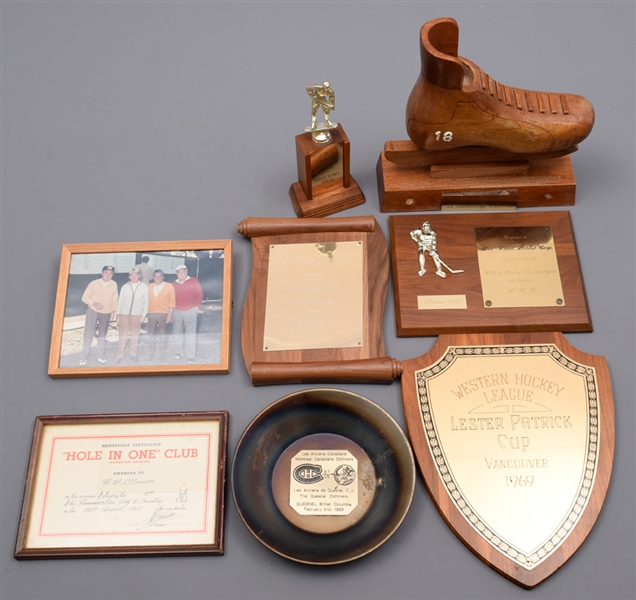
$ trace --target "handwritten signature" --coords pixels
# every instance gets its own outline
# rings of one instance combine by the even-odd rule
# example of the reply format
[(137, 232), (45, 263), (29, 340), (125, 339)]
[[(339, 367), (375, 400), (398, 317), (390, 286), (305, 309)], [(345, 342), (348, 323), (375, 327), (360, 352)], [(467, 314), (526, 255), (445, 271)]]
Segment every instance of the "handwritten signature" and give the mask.
[(133, 524), (140, 530), (151, 528), (164, 527), (166, 521), (169, 521), (179, 516), (177, 513), (170, 509), (165, 509), (161, 506), (157, 506), (149, 518), (140, 522)]

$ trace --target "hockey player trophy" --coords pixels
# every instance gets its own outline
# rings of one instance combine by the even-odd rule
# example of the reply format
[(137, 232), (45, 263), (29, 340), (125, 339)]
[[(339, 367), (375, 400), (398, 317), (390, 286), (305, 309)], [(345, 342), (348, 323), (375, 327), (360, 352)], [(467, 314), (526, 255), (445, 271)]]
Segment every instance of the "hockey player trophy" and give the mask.
[[(296, 136), (296, 147), (298, 170), (298, 182), (293, 183), (289, 191), (296, 213), (300, 217), (323, 217), (364, 203), (364, 196), (359, 186), (350, 175), (350, 142), (341, 125), (330, 121), (330, 112), (335, 109), (335, 94), (328, 81), (318, 85), (311, 85), (305, 89), (312, 100), (312, 124), (305, 128), (305, 133)], [(323, 111), (324, 121), (318, 124), (318, 111)]]

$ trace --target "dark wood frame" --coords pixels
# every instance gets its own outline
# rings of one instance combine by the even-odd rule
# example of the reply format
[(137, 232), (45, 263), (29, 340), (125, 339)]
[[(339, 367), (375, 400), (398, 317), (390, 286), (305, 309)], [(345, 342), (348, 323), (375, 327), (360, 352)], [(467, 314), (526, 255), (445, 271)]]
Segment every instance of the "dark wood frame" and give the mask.
[[(578, 549), (590, 533), (601, 511), (609, 485), (614, 455), (615, 435), (614, 403), (608, 366), (604, 357), (585, 353), (572, 346), (561, 333), (531, 333), (527, 334), (478, 334), (442, 335), (428, 353), (417, 358), (403, 361), (402, 392), (403, 407), (408, 434), (426, 487), (439, 512), (450, 528), (467, 547), (490, 567), (520, 586), (528, 589), (536, 586), (560, 568)], [(522, 344), (547, 344), (556, 344), (564, 355), (581, 364), (593, 367), (596, 371), (598, 407), (601, 417), (599, 455), (595, 478), (588, 502), (577, 524), (554, 553), (531, 570), (523, 568), (483, 539), (467, 521), (466, 517), (455, 506), (438, 474), (434, 456), (430, 453), (422, 421), (421, 410), (415, 383), (415, 372), (435, 363), (445, 355), (449, 346), (470, 346)]]
[[(75, 415), (40, 416), (36, 417), (14, 555), (16, 559), (70, 558), (85, 557), (110, 557), (179, 555), (188, 554), (195, 555), (224, 554), (224, 533), (225, 487), (227, 467), (227, 447), (229, 411), (206, 411), (206, 412), (150, 413)], [(195, 421), (213, 421), (219, 421), (218, 464), (216, 468), (217, 480), (215, 531), (214, 537), (209, 543), (200, 545), (105, 546), (61, 548), (30, 548), (26, 546), (27, 532), (30, 524), (35, 478), (42, 449), (41, 445), (44, 428), (58, 425), (103, 423), (107, 424), (128, 423)]]
[[(353, 217), (325, 219), (273, 219), (249, 218), (239, 223), (238, 231), (252, 240), (253, 258), (253, 269), (242, 317), (242, 347), (245, 364), (253, 385), (319, 382), (348, 382), (389, 383), (400, 374), (400, 365), (396, 360), (386, 356), (382, 331), (382, 321), (388, 286), (388, 256), (385, 238), (376, 220), (372, 217)], [(270, 245), (278, 244), (332, 242), (339, 241), (364, 241), (363, 290), (363, 309), (364, 323), (362, 347), (279, 351), (263, 351), (264, 330)]]
[[(79, 244), (65, 244), (62, 248), (55, 305), (48, 369), (49, 376), (53, 378), (70, 377), (74, 378), (87, 377), (135, 376), (148, 375), (168, 375), (230, 373), (230, 351), (232, 300), (232, 240), (192, 240), (185, 241)], [(64, 320), (71, 261), (73, 254), (144, 252), (172, 251), (173, 250), (223, 250), (224, 254), (221, 359), (218, 364), (149, 365), (60, 368), (60, 362)]]
[[(547, 212), (442, 214), (389, 216), (389, 225), (397, 333), (398, 337), (435, 335), (450, 333), (549, 331), (572, 332), (590, 332), (592, 327), (569, 211)], [(484, 308), (482, 291), (474, 229), (478, 227), (514, 227), (519, 226), (551, 226), (565, 301), (564, 306), (546, 307)], [(440, 257), (454, 269), (464, 269), (464, 273), (448, 275), (446, 279), (438, 278), (431, 269), (422, 277), (418, 276), (418, 246), (410, 239), (409, 232), (420, 227), (427, 219), (436, 233)], [(466, 295), (467, 309), (417, 310), (417, 297), (421, 295)]]

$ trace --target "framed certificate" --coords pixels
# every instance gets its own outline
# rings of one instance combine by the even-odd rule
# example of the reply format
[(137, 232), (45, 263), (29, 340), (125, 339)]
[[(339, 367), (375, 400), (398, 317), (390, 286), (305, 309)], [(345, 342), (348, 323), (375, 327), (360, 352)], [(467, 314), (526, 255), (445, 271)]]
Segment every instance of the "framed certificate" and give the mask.
[(36, 420), (14, 556), (18, 559), (52, 558), (57, 557), (203, 554), (223, 554), (224, 495), (229, 414), (225, 411), (209, 412), (131, 414), (68, 416), (38, 416)]
[(62, 249), (48, 370), (51, 378), (152, 375), (224, 374), (230, 371), (232, 240), (190, 240), (183, 241), (82, 244), (65, 244)]

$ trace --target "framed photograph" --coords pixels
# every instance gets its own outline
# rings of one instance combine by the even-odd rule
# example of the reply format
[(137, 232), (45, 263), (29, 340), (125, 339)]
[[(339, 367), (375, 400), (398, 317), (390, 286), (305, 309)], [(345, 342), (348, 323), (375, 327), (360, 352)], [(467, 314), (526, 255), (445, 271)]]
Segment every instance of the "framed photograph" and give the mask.
[(14, 556), (18, 559), (56, 558), (90, 556), (111, 557), (141, 555), (223, 554), (224, 496), (227, 450), (228, 411), (209, 412), (128, 414), (67, 416), (38, 416), (36, 420)]
[(134, 243), (76, 244), (63, 245), (55, 306), (48, 373), (52, 377), (72, 377), (162, 375), (197, 373), (228, 373), (230, 356), (232, 257), (232, 240), (199, 240)]

